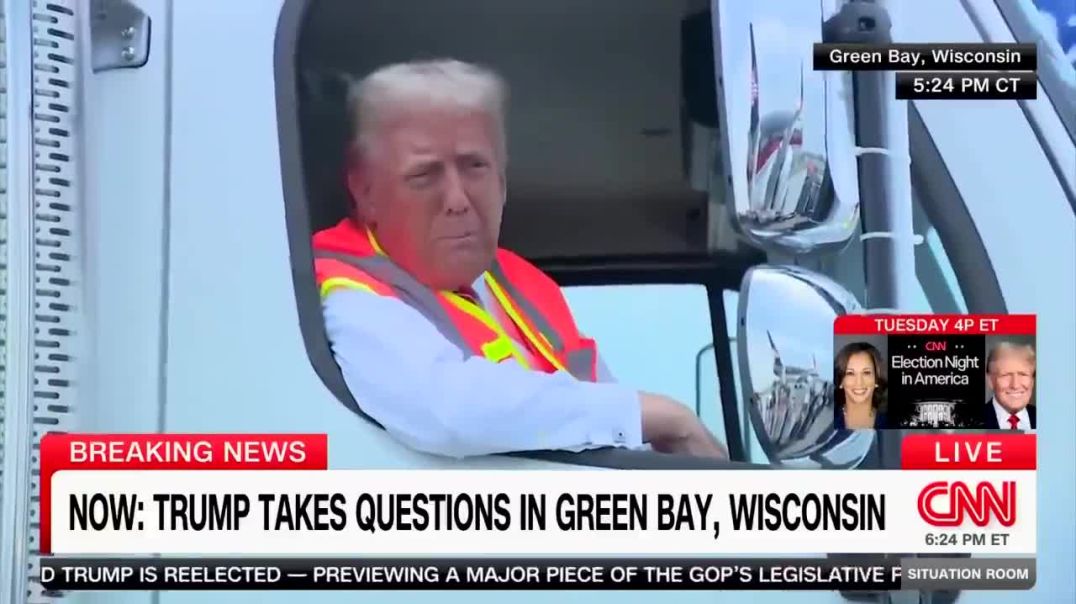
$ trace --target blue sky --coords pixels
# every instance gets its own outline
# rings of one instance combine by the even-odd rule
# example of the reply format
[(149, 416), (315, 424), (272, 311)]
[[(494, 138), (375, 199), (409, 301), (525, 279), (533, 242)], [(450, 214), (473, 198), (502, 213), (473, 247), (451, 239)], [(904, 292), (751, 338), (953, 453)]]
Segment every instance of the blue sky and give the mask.
[(1044, 29), (1053, 31), (1044, 31), (1044, 34), (1055, 39), (1071, 65), (1076, 69), (1076, 0), (1034, 0), (1035, 5), (1044, 17)]

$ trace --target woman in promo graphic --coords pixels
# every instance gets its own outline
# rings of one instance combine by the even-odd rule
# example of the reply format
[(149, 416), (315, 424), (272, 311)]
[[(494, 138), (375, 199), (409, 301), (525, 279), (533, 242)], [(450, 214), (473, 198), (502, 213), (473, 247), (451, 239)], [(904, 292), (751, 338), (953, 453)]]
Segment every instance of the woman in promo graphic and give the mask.
[(883, 410), (886, 388), (886, 381), (883, 373), (884, 365), (877, 347), (865, 342), (856, 342), (844, 346), (837, 355), (834, 363), (835, 405), (835, 429), (877, 429), (886, 426)]

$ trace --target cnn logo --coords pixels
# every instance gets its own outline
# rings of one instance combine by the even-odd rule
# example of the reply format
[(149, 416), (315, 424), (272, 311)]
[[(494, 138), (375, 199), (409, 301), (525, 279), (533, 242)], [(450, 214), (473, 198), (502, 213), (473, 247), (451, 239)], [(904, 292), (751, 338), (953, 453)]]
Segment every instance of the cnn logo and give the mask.
[(939, 481), (928, 484), (921, 492), (918, 499), (918, 510), (922, 519), (933, 526), (944, 527), (962, 526), (967, 516), (977, 527), (986, 527), (993, 516), (1002, 526), (1010, 527), (1015, 523), (1017, 506), (1016, 501), (1016, 481), (1003, 481), (999, 491), (991, 482), (979, 482), (974, 491), (963, 481)]

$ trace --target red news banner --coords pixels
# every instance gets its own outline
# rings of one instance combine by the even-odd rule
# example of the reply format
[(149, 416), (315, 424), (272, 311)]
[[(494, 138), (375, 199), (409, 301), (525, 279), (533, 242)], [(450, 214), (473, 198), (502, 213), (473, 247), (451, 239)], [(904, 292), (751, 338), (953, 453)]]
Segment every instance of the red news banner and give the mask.
[(402, 470), (327, 470), (327, 441), (325, 435), (46, 435), (42, 441), (41, 549), (45, 553), (84, 555), (180, 554), (185, 555), (508, 555), (748, 555), (899, 552), (1033, 555), (1036, 549), (1035, 434), (1014, 433), (913, 435), (904, 440), (901, 470), (586, 471)]
[[(849, 404), (870, 400), (877, 412), (875, 429), (998, 429), (1032, 431), (1036, 428), (1036, 317), (1032, 315), (888, 315), (850, 315), (839, 317), (834, 323), (835, 420), (845, 419)], [(865, 367), (873, 368), (870, 376), (860, 376)]]
[(40, 551), (45, 554), (52, 552), (52, 480), (55, 473), (67, 470), (90, 471), (158, 471), (323, 470), (328, 469), (328, 438), (323, 434), (61, 434), (49, 433), (41, 439)]

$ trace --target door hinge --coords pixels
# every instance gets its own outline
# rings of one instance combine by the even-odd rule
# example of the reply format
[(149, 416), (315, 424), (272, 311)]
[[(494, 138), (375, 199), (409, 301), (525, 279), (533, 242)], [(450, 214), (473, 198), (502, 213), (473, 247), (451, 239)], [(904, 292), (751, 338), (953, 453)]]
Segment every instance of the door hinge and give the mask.
[(90, 0), (92, 71), (97, 72), (119, 69), (139, 68), (148, 62), (150, 48), (150, 18), (139, 8), (127, 0)]

